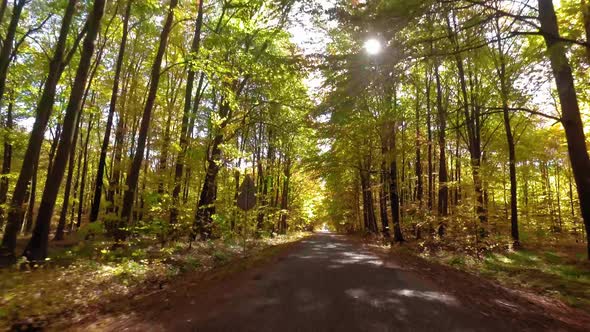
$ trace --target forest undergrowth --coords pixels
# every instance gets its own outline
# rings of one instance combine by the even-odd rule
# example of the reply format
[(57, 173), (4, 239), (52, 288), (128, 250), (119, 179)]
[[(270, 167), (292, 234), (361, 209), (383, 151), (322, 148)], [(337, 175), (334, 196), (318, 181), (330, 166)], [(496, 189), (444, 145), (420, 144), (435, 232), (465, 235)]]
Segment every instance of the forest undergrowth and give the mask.
[(404, 243), (391, 245), (391, 250), (394, 255), (402, 255), (407, 254), (420, 257), (431, 263), (441, 264), (479, 276), (509, 288), (533, 293), (555, 299), (575, 308), (590, 312), (590, 263), (583, 254), (585, 243), (579, 234), (547, 234), (537, 229), (523, 228), (522, 233), (523, 241), (519, 248), (514, 248), (511, 239), (504, 235), (509, 225), (502, 225), (484, 239), (479, 239), (476, 235), (466, 237), (464, 231), (447, 228), (443, 237), (433, 232), (422, 232), (420, 238), (408, 237)]
[(82, 235), (79, 240), (72, 239), (60, 242), (54, 242), (50, 248), (50, 259), (42, 266), (32, 266), (25, 261), (11, 269), (0, 270), (0, 330), (10, 329), (43, 328), (48, 322), (63, 319), (70, 321), (77, 321), (90, 313), (103, 312), (120, 301), (149, 293), (166, 287), (171, 280), (185, 274), (204, 274), (223, 266), (232, 265), (232, 270), (244, 269), (254, 262), (273, 255), (275, 251), (299, 240), (309, 234), (305, 232), (293, 232), (286, 235), (247, 240), (245, 245), (242, 238), (236, 236), (202, 242), (174, 242), (164, 246), (161, 243), (144, 238), (137, 238), (130, 242), (128, 246), (113, 249), (113, 242), (107, 239), (84, 240)]

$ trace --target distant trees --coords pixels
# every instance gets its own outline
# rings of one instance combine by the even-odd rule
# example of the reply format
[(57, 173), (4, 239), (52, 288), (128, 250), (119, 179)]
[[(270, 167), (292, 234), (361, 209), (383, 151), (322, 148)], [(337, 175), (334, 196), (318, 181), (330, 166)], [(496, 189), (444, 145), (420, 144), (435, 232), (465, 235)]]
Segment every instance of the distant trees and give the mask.
[[(334, 163), (354, 168), (343, 151), (358, 155), (374, 155), (380, 149), (369, 142), (383, 135), (378, 124), (370, 129), (357, 125), (341, 135), (329, 125), (341, 126), (341, 113), (346, 110), (348, 118), (358, 116), (360, 122), (391, 121), (397, 131), (415, 127), (416, 139), (408, 141), (403, 134), (389, 150), (396, 151), (388, 161), (392, 186), (388, 193), (392, 198), (399, 194), (402, 228), (414, 230), (416, 238), (422, 236), (422, 229), (444, 238), (448, 227), (451, 235), (483, 247), (489, 244), (491, 234), (509, 234), (514, 248), (519, 247), (522, 227), (529, 233), (534, 226), (538, 231), (564, 232), (563, 196), (568, 196), (570, 215), (565, 228), (580, 236), (576, 210), (580, 210), (587, 228), (587, 188), (590, 180), (583, 169), (590, 169), (583, 118), (575, 84), (586, 86), (588, 77), (580, 77), (578, 83), (574, 83), (575, 72), (567, 58), (568, 47), (576, 59), (585, 59), (577, 53), (587, 51), (587, 42), (574, 39), (587, 28), (587, 15), (572, 15), (581, 3), (562, 1), (563, 11), (570, 21), (569, 31), (561, 35), (553, 1), (538, 1), (537, 7), (506, 0), (475, 1), (461, 0), (444, 2), (414, 1), (390, 1), (387, 6), (360, 5), (349, 8), (337, 6), (334, 13), (340, 24), (338, 29), (331, 31), (332, 41), (324, 70), (328, 92), (321, 110), (331, 118), (324, 134), (335, 139), (328, 154)], [(358, 224), (351, 217), (358, 213), (369, 216), (377, 204), (366, 204), (364, 199), (358, 210), (346, 207), (348, 214), (339, 214), (338, 220), (373, 233), (378, 231), (369, 226)], [(368, 110), (360, 96), (368, 95), (373, 99), (391, 99), (392, 91), (375, 87), (399, 84), (399, 99)], [(366, 39), (379, 37), (388, 46), (373, 60), (360, 48)], [(388, 207), (379, 202), (381, 230), (385, 232), (389, 226), (387, 208), (392, 212), (394, 224), (398, 204), (393, 198)], [(368, 166), (359, 183), (369, 183), (381, 177), (382, 167)], [(551, 115), (552, 103), (550, 84), (553, 77), (561, 107), (561, 114)], [(361, 190), (383, 194), (381, 184), (362, 185)], [(567, 153), (555, 144), (548, 144), (549, 137), (567, 142)], [(564, 135), (556, 137), (558, 129), (551, 127), (550, 121), (562, 122)], [(428, 210), (421, 209), (425, 190)], [(568, 164), (572, 164), (569, 184), (564, 181), (568, 176)], [(380, 114), (389, 108), (397, 109), (396, 113)], [(347, 190), (360, 190), (348, 179), (350, 186)], [(545, 69), (545, 51), (551, 71)], [(578, 190), (578, 198), (571, 195), (573, 188)], [(362, 141), (353, 137), (363, 131)], [(380, 160), (374, 160), (372, 165), (380, 165)], [(339, 188), (330, 186), (330, 193)], [(358, 150), (364, 145), (369, 151)], [(406, 158), (409, 153), (417, 158)]]
[[(31, 261), (41, 262), (48, 256), (49, 238), (52, 232), (56, 241), (66, 239), (78, 231), (88, 240), (99, 234), (119, 246), (125, 246), (127, 238), (188, 240), (245, 234), (283, 233), (290, 229), (300, 229), (313, 220), (307, 201), (319, 194), (312, 187), (319, 180), (302, 178), (302, 155), (314, 149), (314, 134), (305, 119), (312, 106), (304, 84), (303, 61), (285, 29), (294, 1), (252, 1), (237, 6), (234, 1), (215, 2), (166, 0), (147, 2), (128, 0), (79, 2), (75, 0), (30, 6), (28, 1), (0, 2), (0, 25), (3, 32), (0, 53), (0, 99), (3, 131), (0, 140), (4, 147), (0, 188), (0, 227), (6, 221), (0, 253), (2, 267), (14, 263), (20, 253), (19, 233), (33, 231), (22, 256)], [(250, 173), (259, 187), (260, 204), (255, 218), (239, 221), (234, 199), (240, 173)], [(14, 124), (24, 117), (35, 119), (31, 129)], [(26, 144), (12, 144), (15, 134)], [(24, 110), (32, 106), (36, 112), (29, 114)], [(18, 173), (11, 173), (13, 164), (19, 167)], [(18, 47), (27, 51), (19, 58)], [(14, 184), (7, 180), (14, 175), (17, 179)], [(256, 233), (247, 231), (255, 223)]]

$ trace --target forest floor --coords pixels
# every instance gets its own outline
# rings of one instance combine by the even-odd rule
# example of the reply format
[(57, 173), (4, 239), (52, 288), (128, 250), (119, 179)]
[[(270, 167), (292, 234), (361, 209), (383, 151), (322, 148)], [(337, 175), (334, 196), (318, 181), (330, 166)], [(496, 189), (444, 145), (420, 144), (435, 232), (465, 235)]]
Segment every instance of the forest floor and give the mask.
[[(249, 240), (245, 243), (238, 237), (189, 244), (180, 242), (161, 244), (157, 240), (144, 237), (131, 239), (128, 246), (114, 250), (112, 241), (99, 238), (86, 241), (83, 233), (74, 234), (63, 241), (51, 241), (50, 246), (50, 259), (41, 266), (32, 267), (24, 262), (11, 269), (0, 270), (0, 330), (54, 330), (56, 325), (66, 322), (70, 324), (98, 314), (114, 310), (119, 304), (167, 288), (171, 282), (189, 275), (195, 278), (217, 278), (225, 274), (248, 268), (272, 257), (309, 233), (296, 232), (285, 236)], [(27, 239), (19, 239), (19, 247), (23, 247)]]
[(477, 275), (418, 257), (409, 249), (385, 248), (355, 237), (331, 234), (318, 234), (275, 251), (245, 268), (236, 269), (233, 265), (218, 268), (206, 274), (184, 274), (162, 289), (132, 297), (75, 322), (63, 320), (51, 325), (50, 329), (110, 331), (128, 330), (133, 331), (283, 331), (456, 331), (460, 330), (481, 331), (515, 330), (530, 331), (584, 331), (590, 324), (590, 314), (553, 298), (518, 288), (506, 287)]
[(586, 244), (582, 241), (578, 241), (564, 236), (553, 239), (545, 236), (541, 239), (529, 237), (519, 250), (510, 249), (508, 245), (510, 239), (498, 238), (490, 238), (486, 245), (488, 249), (484, 252), (475, 253), (464, 248), (474, 247), (473, 243), (468, 243), (463, 239), (449, 237), (444, 239), (436, 238), (409, 241), (400, 246), (393, 246), (392, 251), (398, 256), (411, 254), (434, 263), (438, 263), (464, 271), (495, 282), (513, 289), (519, 289), (548, 297), (573, 307), (578, 308), (590, 313), (590, 262), (586, 257)]

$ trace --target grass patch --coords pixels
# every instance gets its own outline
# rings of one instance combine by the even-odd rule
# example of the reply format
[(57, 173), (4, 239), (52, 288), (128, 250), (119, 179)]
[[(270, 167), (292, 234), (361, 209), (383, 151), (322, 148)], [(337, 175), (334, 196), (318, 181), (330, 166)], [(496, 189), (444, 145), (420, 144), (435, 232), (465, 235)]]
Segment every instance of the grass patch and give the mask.
[(590, 311), (590, 266), (583, 260), (573, 260), (566, 255), (555, 251), (520, 250), (501, 253), (489, 253), (481, 259), (476, 259), (464, 254), (446, 251), (430, 258), (454, 267), (476, 273), (486, 277), (494, 279), (505, 285), (523, 287), (544, 295), (555, 297), (572, 306)]

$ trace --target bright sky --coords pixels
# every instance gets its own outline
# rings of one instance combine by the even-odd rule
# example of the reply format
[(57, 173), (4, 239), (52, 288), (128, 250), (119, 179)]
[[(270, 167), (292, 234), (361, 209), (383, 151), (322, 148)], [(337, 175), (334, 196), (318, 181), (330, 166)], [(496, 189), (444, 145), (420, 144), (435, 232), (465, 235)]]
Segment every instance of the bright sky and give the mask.
[[(327, 31), (316, 25), (311, 15), (304, 13), (298, 13), (292, 19), (291, 25), (288, 30), (292, 35), (292, 42), (299, 46), (305, 55), (324, 53), (325, 48), (329, 40)], [(309, 89), (310, 94), (315, 95), (323, 83), (323, 79), (319, 73), (315, 72), (310, 74), (305, 83)], [(313, 4), (321, 7), (323, 11), (333, 7), (337, 0), (314, 0)], [(328, 28), (333, 28), (337, 22), (327, 22)], [(328, 19), (325, 15), (324, 18), (327, 21)]]

